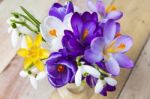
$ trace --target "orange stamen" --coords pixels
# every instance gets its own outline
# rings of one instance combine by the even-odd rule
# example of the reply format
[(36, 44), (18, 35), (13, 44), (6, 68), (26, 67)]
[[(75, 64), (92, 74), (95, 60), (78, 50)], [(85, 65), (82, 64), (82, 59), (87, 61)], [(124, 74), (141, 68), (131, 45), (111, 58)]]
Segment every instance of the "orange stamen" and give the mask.
[(108, 13), (112, 11), (115, 11), (117, 9), (115, 5), (109, 5), (106, 9), (107, 14)]
[(53, 29), (51, 30), (47, 33), (51, 36), (57, 37), (57, 33), (56, 29)]
[(119, 49), (123, 49), (127, 46), (126, 45), (122, 43), (118, 46)]
[(63, 65), (58, 65), (57, 70), (59, 72), (64, 72), (65, 68)]
[(121, 37), (121, 33), (116, 33), (115, 38), (119, 37), (120, 35)]
[(84, 40), (88, 35), (88, 30), (86, 30), (88, 29), (84, 30), (82, 38)]

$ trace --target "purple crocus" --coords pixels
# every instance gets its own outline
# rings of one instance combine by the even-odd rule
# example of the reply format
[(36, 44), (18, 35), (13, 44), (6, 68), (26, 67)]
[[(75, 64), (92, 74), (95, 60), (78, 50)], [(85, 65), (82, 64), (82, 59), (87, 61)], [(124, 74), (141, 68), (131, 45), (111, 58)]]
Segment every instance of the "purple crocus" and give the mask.
[(116, 23), (114, 21), (110, 20), (106, 22), (103, 28), (103, 37), (97, 37), (92, 40), (90, 47), (90, 49), (88, 49), (85, 51), (84, 56), (85, 60), (91, 63), (92, 64), (94, 64), (103, 60), (105, 61), (105, 65), (108, 72), (115, 76), (119, 74), (120, 70), (120, 67), (126, 68), (130, 68), (133, 67), (133, 61), (123, 53), (127, 52), (131, 47), (132, 45), (132, 38), (128, 36), (124, 35), (121, 35), (116, 37)]
[(72, 30), (74, 31), (65, 30), (65, 34), (62, 40), (62, 42), (65, 49), (66, 47), (67, 52), (69, 52), (73, 54), (76, 54), (76, 56), (83, 55), (84, 53), (85, 48), (89, 47), (89, 46), (91, 42), (97, 35), (101, 35), (101, 27), (98, 27), (98, 17), (96, 13), (89, 14), (91, 13), (87, 12), (86, 12), (81, 15), (79, 13), (75, 12), (72, 17), (71, 20)]
[(54, 16), (61, 20), (62, 21), (63, 21), (65, 16), (70, 13), (73, 13), (74, 12), (74, 8), (72, 3), (73, 2), (69, 1), (65, 4), (67, 5), (62, 6), (62, 5), (58, 3), (54, 3), (52, 7), (50, 9), (49, 14), (50, 16)]
[(65, 59), (65, 55), (64, 57), (63, 53), (59, 52), (54, 52), (56, 53), (52, 53), (49, 58), (46, 62), (46, 64), (48, 75), (49, 82), (56, 88), (62, 87), (63, 86), (74, 81), (74, 76), (76, 71), (76, 67), (73, 62), (68, 59)]
[(123, 15), (124, 14), (120, 11), (116, 10), (116, 7), (113, 5), (109, 6), (106, 8), (105, 9), (105, 5), (104, 5), (102, 0), (97, 0), (96, 4), (93, 3), (92, 0), (88, 0), (88, 2), (87, 2), (89, 7), (91, 10), (100, 14), (103, 20), (103, 22), (105, 22), (110, 19), (115, 20), (116, 20), (120, 19)]

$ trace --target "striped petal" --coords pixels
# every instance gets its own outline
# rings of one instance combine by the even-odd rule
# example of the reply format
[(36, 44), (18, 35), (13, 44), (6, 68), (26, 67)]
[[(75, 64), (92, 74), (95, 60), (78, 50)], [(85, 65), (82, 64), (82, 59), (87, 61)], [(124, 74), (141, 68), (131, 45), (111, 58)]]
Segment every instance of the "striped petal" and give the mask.
[(115, 76), (118, 75), (119, 75), (120, 71), (120, 68), (118, 62), (112, 57), (110, 57), (105, 64), (106, 66), (106, 70), (107, 68), (108, 72)]

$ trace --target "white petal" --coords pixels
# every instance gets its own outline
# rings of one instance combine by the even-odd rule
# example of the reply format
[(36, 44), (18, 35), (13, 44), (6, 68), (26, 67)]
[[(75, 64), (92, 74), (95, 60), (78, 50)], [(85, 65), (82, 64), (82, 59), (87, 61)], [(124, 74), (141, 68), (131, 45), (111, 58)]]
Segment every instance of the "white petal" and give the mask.
[(80, 86), (81, 85), (82, 77), (82, 67), (79, 67), (75, 75), (75, 82), (76, 86)]
[(87, 3), (87, 5), (91, 11), (96, 12), (97, 12), (96, 5), (97, 4), (94, 4), (92, 0), (88, 0)]
[(28, 76), (28, 73), (24, 71), (21, 71), (19, 74), (20, 76), (24, 78)]
[(30, 81), (33, 88), (37, 89), (38, 86), (37, 81), (35, 78), (36, 77), (30, 76)]
[(45, 72), (41, 72), (37, 75), (36, 80), (40, 80), (44, 79), (47, 75), (47, 73)]
[(91, 66), (87, 65), (83, 65), (82, 68), (83, 66), (83, 73), (85, 73), (86, 72), (95, 77), (98, 78), (100, 77), (100, 72), (98, 70)]
[(19, 40), (19, 36), (17, 30), (13, 29), (15, 30), (12, 31), (11, 40), (13, 47), (17, 47), (18, 42)]
[(105, 80), (108, 85), (112, 86), (116, 86), (117, 85), (117, 81), (113, 78), (109, 77), (106, 77)]
[(66, 15), (64, 19), (64, 22), (63, 22), (66, 30), (68, 30), (72, 31), (71, 20), (73, 13), (70, 13)]
[(97, 83), (95, 87), (95, 93), (100, 93), (103, 89), (103, 84), (102, 80), (99, 79), (97, 82)]
[(23, 36), (21, 42), (21, 48), (28, 48), (26, 42), (25, 36)]
[(57, 39), (53, 39), (50, 44), (52, 44), (50, 46), (50, 50), (51, 52), (55, 52), (58, 51), (58, 50), (63, 48), (61, 41), (63, 39), (59, 38), (55, 38)]
[(37, 74), (38, 73), (38, 69), (33, 67), (31, 70), (32, 73)]
[[(63, 22), (57, 18), (52, 16), (48, 16), (44, 21), (44, 25), (47, 30), (48, 31), (52, 29), (56, 29), (57, 33), (57, 36), (61, 36), (63, 33), (65, 28)], [(49, 37), (50, 37), (50, 36), (49, 35)]]
[(11, 27), (8, 28), (8, 33), (11, 33), (13, 30), (13, 28)]

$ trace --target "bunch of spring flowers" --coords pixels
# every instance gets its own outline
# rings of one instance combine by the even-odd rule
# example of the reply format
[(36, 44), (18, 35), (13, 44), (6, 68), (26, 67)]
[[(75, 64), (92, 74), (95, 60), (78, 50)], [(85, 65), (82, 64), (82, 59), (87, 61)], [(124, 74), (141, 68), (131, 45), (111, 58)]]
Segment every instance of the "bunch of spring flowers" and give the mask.
[(62, 87), (69, 83), (75, 83), (76, 86), (81, 86), (86, 84), (95, 89), (95, 93), (99, 93), (106, 96), (108, 91), (113, 91), (116, 89), (117, 81), (112, 77), (118, 76), (120, 72), (120, 68), (132, 68), (134, 65), (133, 61), (128, 57), (124, 54), (131, 48), (133, 42), (131, 37), (120, 33), (120, 25), (118, 21), (123, 15), (122, 11), (118, 11), (114, 5), (111, 5), (106, 8), (101, 0), (97, 0), (97, 2), (93, 4), (92, 0), (88, 0), (87, 4), (91, 11), (89, 12), (86, 11), (82, 13), (77, 12), (72, 2), (68, 1), (64, 6), (58, 3), (53, 4), (49, 11), (49, 15), (45, 18), (43, 22), (40, 22), (34, 17), (23, 7), (21, 7), (24, 13), (13, 12), (11, 18), (7, 21), (10, 25), (9, 32), (11, 32), (12, 38), (11, 36), (13, 46), (18, 48), (17, 54), (24, 57), (24, 67), (20, 74), (23, 77), (28, 77), (30, 80), (34, 88), (38, 88), (37, 87), (38, 80), (48, 77), (50, 84), (56, 88)]

